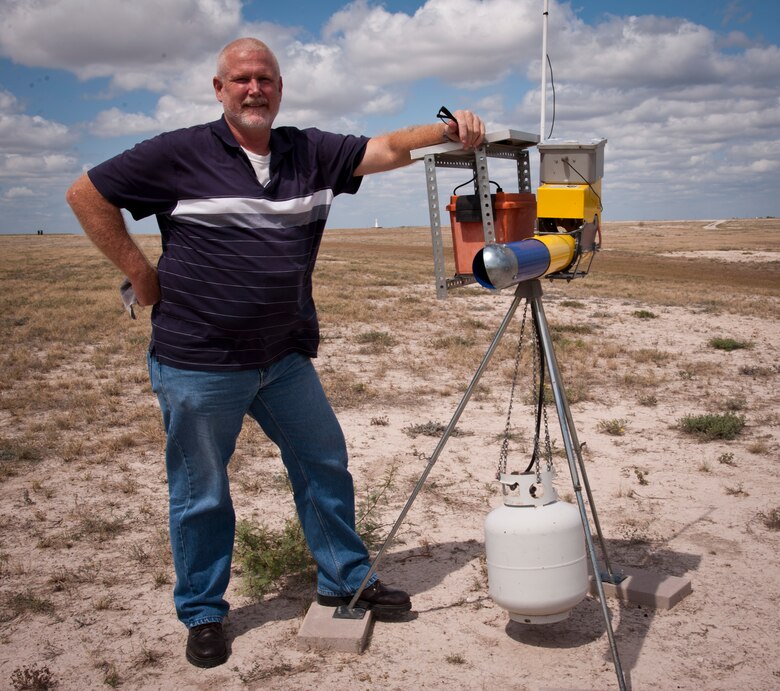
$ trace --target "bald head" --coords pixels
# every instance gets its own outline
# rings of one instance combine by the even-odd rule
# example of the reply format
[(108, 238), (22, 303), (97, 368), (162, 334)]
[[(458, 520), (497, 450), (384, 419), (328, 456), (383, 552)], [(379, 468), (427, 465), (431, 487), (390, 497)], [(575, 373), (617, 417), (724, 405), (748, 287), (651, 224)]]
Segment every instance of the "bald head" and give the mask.
[(280, 76), (280, 71), (278, 62), (273, 52), (266, 44), (259, 40), (251, 37), (240, 38), (226, 45), (218, 55), (216, 76), (224, 81), (232, 63), (236, 58), (254, 53), (264, 53), (274, 66), (276, 71), (276, 76)]

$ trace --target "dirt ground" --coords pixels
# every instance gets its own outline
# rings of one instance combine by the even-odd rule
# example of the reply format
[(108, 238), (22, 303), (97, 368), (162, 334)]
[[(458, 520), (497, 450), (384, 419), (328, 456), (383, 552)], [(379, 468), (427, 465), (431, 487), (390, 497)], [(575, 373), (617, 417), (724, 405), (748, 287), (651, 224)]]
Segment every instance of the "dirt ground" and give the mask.
[[(73, 371), (88, 379), (99, 364), (110, 381), (111, 352), (99, 359), (93, 346), (64, 346), (45, 372), (20, 374), (6, 358), (0, 426), (5, 466), (18, 465), (0, 481), (0, 598), (0, 688), (124, 689), (610, 689), (618, 686), (600, 603), (589, 595), (560, 623), (535, 626), (517, 624), (489, 598), (484, 553), (483, 519), (502, 500), (495, 476), (507, 413), (517, 328), (512, 328), (485, 375), (379, 569), (383, 581), (410, 590), (414, 610), (401, 622), (377, 622), (361, 655), (299, 650), (295, 638), (315, 591), (312, 579), (295, 580), (257, 601), (246, 594), (238, 563), (228, 595), (232, 608), (226, 626), (232, 652), (225, 666), (199, 670), (184, 660), (185, 630), (176, 619), (171, 599), (172, 572), (167, 554), (165, 473), (156, 404), (144, 379), (144, 337), (133, 337), (128, 366), (117, 372), (109, 403), (93, 402), (81, 430), (64, 423), (69, 400), (80, 406)], [(754, 251), (700, 240), (708, 233), (726, 232), (728, 225), (701, 222), (682, 231), (672, 223), (621, 229), (622, 242), (605, 249), (591, 276), (571, 284), (544, 282), (544, 307), (550, 322), (609, 555), (614, 565), (690, 579), (693, 592), (668, 611), (606, 599), (628, 689), (780, 689), (780, 423), (780, 346), (777, 226), (766, 230), (769, 241)], [(495, 295), (474, 289), (447, 301), (436, 301), (430, 280), (354, 288), (348, 300), (370, 304), (369, 317), (328, 316), (342, 298), (322, 295), (323, 344), (317, 365), (326, 383), (366, 394), (348, 405), (333, 397), (348, 442), (358, 499), (393, 471), (392, 488), (379, 508), (384, 529), (389, 530), (439, 439), (420, 432), (425, 423), (447, 424), (512, 298), (512, 290)], [(246, 429), (231, 472), (238, 518), (277, 525), (292, 514), (277, 453), (256, 430)], [(704, 440), (684, 432), (680, 421), (687, 416), (730, 414), (745, 420), (737, 438)], [(519, 392), (513, 408), (510, 467), (527, 464), (534, 417), (530, 399)], [(757, 278), (753, 293), (748, 274), (702, 297), (685, 298), (691, 273), (729, 276), (740, 267)], [(71, 392), (37, 421), (18, 395), (31, 396), (30, 382)], [(607, 285), (630, 262), (669, 276), (660, 289), (627, 279)], [(338, 268), (339, 247), (355, 236), (335, 233), (322, 250), (323, 276)], [(561, 498), (573, 502), (572, 482), (565, 456), (554, 454)], [(373, 352), (360, 333), (393, 333), (390, 344)], [(734, 338), (748, 347), (727, 351), (711, 345), (714, 338)], [(699, 242), (649, 242), (648, 237), (669, 238), (697, 231)], [(461, 350), (442, 339), (467, 327), (471, 330)], [(646, 263), (627, 240), (633, 233), (646, 237)], [(401, 324), (391, 318), (402, 304), (421, 311)], [(107, 449), (100, 422), (111, 413), (113, 446)], [(550, 432), (561, 447), (557, 415), (549, 405)], [(27, 462), (18, 450), (23, 439), (37, 450)], [(24, 686), (23, 671), (38, 679), (42, 686)], [(129, 329), (120, 309), (111, 319)], [(19, 280), (5, 261), (8, 280)]]

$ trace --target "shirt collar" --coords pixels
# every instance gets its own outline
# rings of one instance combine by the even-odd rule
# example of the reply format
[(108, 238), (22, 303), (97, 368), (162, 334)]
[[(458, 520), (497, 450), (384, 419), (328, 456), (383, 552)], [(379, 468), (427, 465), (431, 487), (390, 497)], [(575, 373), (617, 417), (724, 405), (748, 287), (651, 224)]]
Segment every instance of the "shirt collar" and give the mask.
[[(223, 116), (218, 120), (209, 124), (215, 133), (224, 143), (232, 148), (239, 149), (241, 148)], [(288, 138), (281, 136), (277, 129), (271, 128), (270, 148), (273, 160), (278, 155), (283, 155), (291, 149), (292, 144)]]

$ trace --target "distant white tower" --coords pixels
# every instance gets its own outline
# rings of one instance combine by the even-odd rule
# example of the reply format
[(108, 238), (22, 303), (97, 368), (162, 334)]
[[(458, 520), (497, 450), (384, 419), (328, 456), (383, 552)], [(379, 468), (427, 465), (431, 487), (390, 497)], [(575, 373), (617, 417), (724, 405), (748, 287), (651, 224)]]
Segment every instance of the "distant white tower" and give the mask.
[(378, 218), (375, 218), (375, 221), (374, 228), (380, 228), (381, 226), (379, 225)]

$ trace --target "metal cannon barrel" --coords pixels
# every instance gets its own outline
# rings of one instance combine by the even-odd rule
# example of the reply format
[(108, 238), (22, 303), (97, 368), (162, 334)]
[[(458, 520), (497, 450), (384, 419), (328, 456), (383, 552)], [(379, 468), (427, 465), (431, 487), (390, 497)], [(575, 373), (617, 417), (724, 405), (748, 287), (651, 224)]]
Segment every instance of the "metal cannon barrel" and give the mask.
[(502, 289), (521, 282), (545, 276), (566, 269), (573, 261), (577, 245), (573, 237), (563, 234), (542, 235), (512, 243), (487, 245), (475, 255), (472, 265), (473, 275), (478, 283), (484, 287), (494, 290)]

